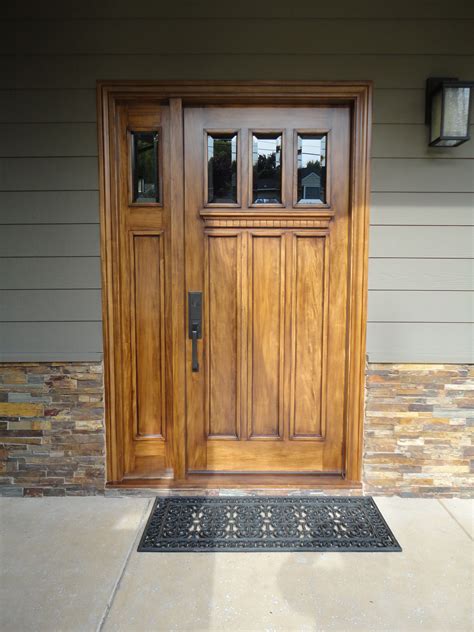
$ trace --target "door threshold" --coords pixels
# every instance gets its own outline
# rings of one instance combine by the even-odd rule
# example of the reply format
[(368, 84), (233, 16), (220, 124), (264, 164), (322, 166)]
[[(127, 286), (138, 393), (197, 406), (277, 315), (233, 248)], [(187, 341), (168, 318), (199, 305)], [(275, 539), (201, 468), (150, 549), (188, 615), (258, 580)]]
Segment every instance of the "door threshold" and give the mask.
[(263, 490), (271, 489), (294, 490), (303, 489), (307, 490), (348, 489), (362, 489), (362, 483), (358, 481), (350, 481), (339, 475), (304, 474), (294, 474), (290, 475), (280, 474), (191, 474), (183, 480), (142, 478), (125, 478), (119, 482), (107, 483), (106, 488), (142, 488), (162, 490), (194, 490), (198, 491), (227, 489), (254, 490), (258, 489)]

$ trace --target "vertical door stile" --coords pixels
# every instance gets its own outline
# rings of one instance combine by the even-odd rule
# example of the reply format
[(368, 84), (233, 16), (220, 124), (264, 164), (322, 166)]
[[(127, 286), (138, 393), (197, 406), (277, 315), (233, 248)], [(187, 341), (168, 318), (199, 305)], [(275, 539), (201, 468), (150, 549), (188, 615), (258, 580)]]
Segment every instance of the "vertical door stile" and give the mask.
[(249, 396), (248, 391), (249, 377), (247, 368), (249, 364), (248, 341), (249, 279), (249, 231), (244, 231), (240, 233), (240, 281), (239, 328), (240, 335), (239, 348), (239, 374), (240, 378), (239, 383), (240, 433), (240, 438), (244, 440), (248, 439), (248, 400)]
[(293, 368), (294, 364), (293, 353), (293, 343), (292, 328), (294, 320), (293, 313), (294, 289), (294, 235), (290, 232), (286, 232), (284, 237), (286, 254), (285, 259), (286, 263), (285, 268), (285, 282), (286, 292), (284, 308), (285, 325), (284, 332), (284, 380), (283, 417), (284, 421), (283, 428), (283, 439), (286, 441), (292, 436), (293, 432), (291, 408), (294, 394), (293, 375)]
[(186, 475), (186, 430), (185, 407), (186, 398), (185, 355), (185, 329), (186, 325), (185, 312), (185, 298), (184, 225), (184, 153), (183, 114), (182, 99), (173, 97), (169, 99), (170, 113), (170, 158), (171, 242), (171, 263), (170, 267), (171, 289), (171, 329), (172, 333), (171, 350), (172, 376), (172, 448), (174, 476), (176, 480), (184, 479)]
[(326, 437), (327, 423), (327, 412), (328, 382), (327, 378), (328, 356), (329, 315), (330, 317), (329, 291), (330, 269), (329, 271), (330, 261), (330, 233), (328, 231), (324, 238), (323, 273), (323, 316), (322, 339), (322, 360), (321, 383), (321, 404), (320, 408), (321, 428), (321, 434), (324, 439)]
[(254, 241), (251, 231), (246, 231), (247, 251), (247, 307), (246, 311), (247, 319), (247, 332), (246, 343), (247, 365), (246, 377), (247, 381), (246, 396), (246, 439), (250, 438), (252, 434), (253, 402), (252, 396), (253, 370), (253, 313), (254, 275), (253, 270), (254, 266), (253, 261), (253, 253)]
[(287, 289), (286, 278), (286, 233), (280, 234), (280, 287), (279, 322), (280, 326), (279, 335), (279, 355), (278, 378), (278, 437), (283, 439), (285, 434), (287, 434), (285, 427), (285, 411), (284, 407), (285, 397), (285, 362), (286, 356), (285, 352), (286, 312)]

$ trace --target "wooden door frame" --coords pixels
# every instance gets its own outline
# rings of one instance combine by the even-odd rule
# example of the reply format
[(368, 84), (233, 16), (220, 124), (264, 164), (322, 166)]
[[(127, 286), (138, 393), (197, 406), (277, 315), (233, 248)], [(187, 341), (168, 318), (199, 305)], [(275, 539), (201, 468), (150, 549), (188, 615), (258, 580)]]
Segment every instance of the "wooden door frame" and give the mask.
[[(116, 171), (117, 165), (115, 135), (117, 116), (117, 105), (120, 101), (137, 102), (148, 99), (168, 104), (170, 109), (170, 157), (172, 174), (183, 174), (183, 105), (193, 104), (312, 105), (349, 105), (351, 109), (350, 211), (350, 266), (348, 318), (348, 351), (345, 423), (345, 467), (343, 477), (320, 477), (319, 486), (335, 486), (352, 487), (361, 485), (365, 380), (370, 164), (372, 85), (370, 81), (345, 82), (249, 81), (98, 81), (97, 86), (99, 150), (102, 299), (104, 364), (106, 455), (106, 479), (108, 484), (131, 486), (130, 482), (123, 483), (123, 393), (121, 369), (123, 358), (123, 338), (121, 330), (118, 234), (118, 199)], [(171, 441), (175, 479), (156, 482), (156, 486), (170, 488), (200, 485), (197, 481), (186, 481), (185, 356), (184, 200), (184, 179), (171, 175), (171, 256), (172, 342), (171, 354), (173, 391), (172, 398)], [(285, 487), (316, 487), (314, 479), (307, 483), (294, 476), (284, 482)], [(214, 475), (215, 486), (228, 486), (228, 482)], [(246, 485), (233, 475), (233, 486)], [(270, 480), (258, 486), (276, 486)], [(210, 486), (205, 480), (201, 485)]]

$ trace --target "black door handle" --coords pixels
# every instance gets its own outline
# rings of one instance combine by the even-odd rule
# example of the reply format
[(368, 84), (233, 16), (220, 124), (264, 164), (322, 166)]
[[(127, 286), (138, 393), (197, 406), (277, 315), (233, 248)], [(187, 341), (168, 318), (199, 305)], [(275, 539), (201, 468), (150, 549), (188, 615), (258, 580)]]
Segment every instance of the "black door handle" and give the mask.
[(192, 342), (192, 372), (199, 372), (199, 367), (197, 347), (197, 340), (202, 338), (202, 292), (188, 292), (188, 335)]
[(197, 352), (197, 348), (198, 332), (196, 327), (194, 327), (192, 331), (192, 372), (198, 372), (199, 370), (199, 365)]

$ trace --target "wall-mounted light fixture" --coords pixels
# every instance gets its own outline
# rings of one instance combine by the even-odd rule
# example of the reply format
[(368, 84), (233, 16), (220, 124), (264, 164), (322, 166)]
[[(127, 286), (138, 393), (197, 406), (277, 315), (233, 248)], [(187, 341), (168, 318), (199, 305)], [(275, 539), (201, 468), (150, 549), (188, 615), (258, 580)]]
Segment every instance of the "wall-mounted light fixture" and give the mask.
[(429, 145), (437, 147), (455, 147), (469, 140), (469, 122), (471, 89), (474, 85), (472, 81), (460, 81), (455, 78), (428, 78), (426, 86), (426, 106), (425, 121), (430, 127)]

